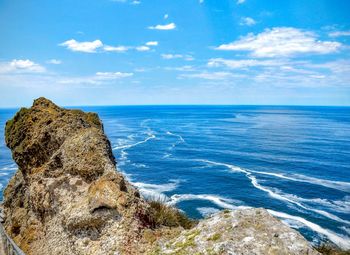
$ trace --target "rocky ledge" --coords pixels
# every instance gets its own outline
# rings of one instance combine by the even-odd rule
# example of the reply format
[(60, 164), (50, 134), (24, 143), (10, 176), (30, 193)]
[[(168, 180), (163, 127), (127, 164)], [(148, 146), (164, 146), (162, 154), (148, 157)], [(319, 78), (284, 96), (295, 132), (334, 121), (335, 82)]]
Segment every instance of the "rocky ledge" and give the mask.
[(30, 109), (23, 108), (10, 120), (6, 123), (5, 138), (7, 146), (12, 150), (13, 157), (19, 168), (4, 191), (4, 226), (7, 233), (27, 255), (56, 254), (204, 254), (318, 254), (299, 233), (280, 222), (263, 209), (242, 209), (234, 211), (224, 211), (201, 221), (189, 230), (181, 227), (158, 223), (153, 207), (141, 197), (137, 189), (130, 184), (117, 170), (109, 141), (104, 133), (102, 124), (97, 114), (61, 108), (45, 98), (38, 98)]

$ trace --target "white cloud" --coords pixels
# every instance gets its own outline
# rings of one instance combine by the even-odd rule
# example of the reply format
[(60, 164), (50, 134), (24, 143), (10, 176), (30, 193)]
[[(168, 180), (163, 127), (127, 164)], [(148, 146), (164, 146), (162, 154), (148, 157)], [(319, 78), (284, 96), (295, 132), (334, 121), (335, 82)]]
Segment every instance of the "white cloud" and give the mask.
[(213, 58), (208, 61), (208, 66), (211, 67), (219, 67), (224, 66), (231, 69), (237, 69), (250, 67), (259, 66), (280, 66), (284, 64), (285, 64), (285, 62), (272, 60), (262, 60), (250, 59), (234, 60), (218, 58)]
[(199, 0), (199, 2), (200, 4), (204, 3), (204, 0)]
[(55, 59), (51, 59), (47, 61), (47, 63), (57, 65), (62, 64), (62, 61), (60, 60)]
[(252, 26), (256, 24), (256, 22), (253, 18), (249, 17), (245, 17), (241, 19), (240, 25)]
[(77, 52), (80, 52), (93, 53), (97, 51), (95, 50), (103, 46), (103, 43), (99, 40), (97, 40), (89, 42), (90, 41), (84, 42), (79, 42), (73, 39), (69, 40), (68, 40), (58, 45), (63, 46), (65, 46), (70, 50)]
[(159, 30), (172, 30), (176, 28), (176, 27), (175, 23), (168, 23), (170, 24), (163, 25), (149, 26), (148, 29)]
[(190, 55), (174, 54), (161, 54), (162, 58), (165, 59), (180, 59), (180, 58), (185, 60), (190, 61), (194, 60), (194, 57)]
[(150, 47), (146, 46), (139, 46), (135, 48), (137, 49), (135, 50), (143, 52), (144, 51), (149, 51), (150, 49)]
[(165, 14), (163, 18), (166, 19), (168, 19), (169, 15), (167, 14)]
[(141, 1), (139, 1), (135, 0), (134, 2), (133, 0), (131, 4), (133, 5), (137, 5), (141, 4)]
[(329, 33), (328, 35), (331, 37), (337, 37), (346, 36), (350, 36), (350, 30), (346, 31), (334, 31)]
[(342, 44), (334, 41), (322, 41), (318, 40), (315, 34), (311, 32), (289, 27), (276, 27), (278, 28), (267, 29), (263, 32), (257, 35), (251, 34), (231, 43), (218, 46), (216, 49), (219, 50), (245, 51), (249, 51), (253, 57), (269, 57), (288, 56), (305, 53), (325, 54), (335, 52), (341, 48)]
[(238, 4), (242, 4), (246, 1), (244, 0), (237, 0), (236, 4), (237, 3)]
[(133, 73), (114, 72), (113, 72), (97, 72), (95, 78), (99, 80), (113, 80), (133, 76)]
[(229, 72), (200, 72), (202, 73), (188, 74), (184, 74), (180, 75), (180, 78), (198, 78), (208, 80), (225, 80), (233, 77), (233, 74)]
[(158, 42), (156, 41), (150, 41), (145, 44), (148, 46), (158, 46)]
[(18, 59), (20, 60), (15, 59), (10, 62), (0, 62), (0, 73), (41, 73), (46, 71), (44, 67), (32, 61), (27, 59), (26, 60)]
[(96, 85), (121, 79), (133, 76), (133, 73), (113, 72), (97, 72), (96, 74), (92, 76), (76, 77), (72, 77), (60, 79), (59, 78), (58, 83), (65, 84), (94, 84)]
[(122, 46), (112, 46), (106, 45), (103, 47), (104, 51), (111, 52), (124, 52), (128, 50), (129, 48), (130, 47)]

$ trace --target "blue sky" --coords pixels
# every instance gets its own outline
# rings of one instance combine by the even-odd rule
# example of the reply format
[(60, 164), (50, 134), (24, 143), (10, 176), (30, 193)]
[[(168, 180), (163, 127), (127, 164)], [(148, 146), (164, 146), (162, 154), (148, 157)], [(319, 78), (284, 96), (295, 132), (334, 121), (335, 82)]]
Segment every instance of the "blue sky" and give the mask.
[(0, 84), (1, 94), (0, 107), (24, 106), (30, 105), (33, 99), (40, 96), (47, 97), (62, 105), (197, 104), (272, 104), (295, 105), (350, 105), (350, 0), (271, 1), (245, 0), (139, 0), (87, 0), (83, 1), (65, 0), (56, 1), (38, 0), (0, 0)]

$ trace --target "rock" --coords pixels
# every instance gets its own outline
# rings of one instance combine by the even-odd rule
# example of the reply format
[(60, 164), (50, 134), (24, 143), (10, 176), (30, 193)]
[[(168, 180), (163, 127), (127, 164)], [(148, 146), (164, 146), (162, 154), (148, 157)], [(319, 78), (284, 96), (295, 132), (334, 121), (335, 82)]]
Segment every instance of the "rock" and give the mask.
[(4, 206), (5, 220), (4, 225), (8, 233), (26, 254), (113, 254), (117, 251), (122, 252), (126, 250), (132, 254), (134, 249), (131, 244), (130, 239), (137, 240), (141, 229), (148, 225), (144, 218), (149, 206), (138, 194), (137, 190), (131, 186), (115, 168), (115, 163), (110, 144), (104, 133), (102, 123), (95, 113), (85, 113), (79, 110), (68, 110), (61, 108), (44, 98), (35, 99), (33, 106), (28, 109), (23, 108), (6, 124), (5, 133), (6, 144), (12, 151), (13, 158), (20, 168), (4, 190)]
[(251, 208), (249, 209), (240, 209), (233, 211), (224, 211), (216, 214), (202, 221), (193, 229), (183, 231), (178, 235), (172, 238), (160, 239), (156, 246), (151, 249), (149, 254), (204, 254), (241, 255), (245, 254), (266, 255), (296, 255), (303, 254), (315, 255), (319, 253), (313, 249), (307, 241), (296, 231), (288, 227), (272, 216), (264, 209), (258, 208)]
[[(104, 134), (102, 122), (95, 113), (85, 113), (79, 110), (69, 110), (61, 108), (44, 98), (38, 98), (30, 109), (23, 108), (10, 120), (6, 123), (5, 138), (7, 146), (12, 150), (12, 155), (19, 168), (4, 191), (4, 225), (7, 233), (27, 255), (53, 255), (146, 254), (309, 254), (318, 254), (299, 233), (291, 229), (272, 216), (265, 209), (244, 209), (231, 212), (222, 212), (202, 221), (195, 227), (189, 230), (185, 230), (177, 224), (170, 226), (158, 226), (154, 210), (124, 178), (116, 169), (110, 143)], [(160, 206), (159, 217), (164, 217), (164, 206)]]

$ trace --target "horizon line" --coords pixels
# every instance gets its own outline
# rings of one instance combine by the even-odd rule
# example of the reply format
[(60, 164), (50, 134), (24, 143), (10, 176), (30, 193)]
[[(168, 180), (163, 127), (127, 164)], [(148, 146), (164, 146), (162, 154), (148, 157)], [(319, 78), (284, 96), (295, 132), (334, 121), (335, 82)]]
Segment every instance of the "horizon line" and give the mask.
[[(78, 107), (143, 107), (147, 106), (151, 107), (160, 106), (211, 106), (216, 107), (235, 106), (239, 107), (240, 106), (263, 106), (284, 107), (343, 107), (345, 108), (350, 107), (350, 105), (314, 105), (292, 104), (118, 104), (114, 105), (110, 104), (105, 104), (98, 105), (100, 104), (92, 105), (61, 105), (54, 103), (57, 105), (61, 107), (66, 107), (64, 108), (71, 107), (75, 108)], [(28, 108), (28, 106), (0, 106), (0, 109), (16, 109), (24, 107)]]

